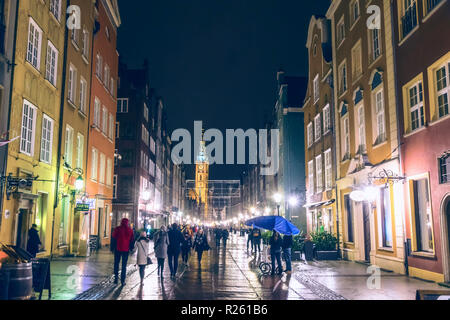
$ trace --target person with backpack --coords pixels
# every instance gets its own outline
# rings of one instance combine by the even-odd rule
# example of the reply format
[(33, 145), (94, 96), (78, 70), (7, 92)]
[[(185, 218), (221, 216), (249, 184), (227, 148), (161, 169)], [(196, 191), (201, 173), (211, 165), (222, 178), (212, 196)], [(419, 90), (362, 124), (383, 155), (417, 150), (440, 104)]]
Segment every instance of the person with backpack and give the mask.
[(282, 267), (281, 258), (281, 254), (283, 242), (281, 237), (279, 233), (275, 230), (273, 230), (273, 232), (272, 236), (270, 240), (270, 251), (272, 267), (272, 271), (271, 274), (275, 276), (276, 270), (275, 262), (277, 262), (278, 268), (279, 269), (278, 274), (281, 275), (283, 270)]
[(192, 247), (192, 238), (188, 230), (187, 229), (184, 233), (184, 239), (181, 246), (182, 256), (182, 260), (186, 267), (188, 264), (189, 254)]
[(27, 248), (27, 252), (29, 252), (33, 258), (36, 258), (36, 256), (42, 243), (41, 242), (37, 228), (38, 228), (36, 224), (33, 224), (31, 228), (29, 229), (28, 234)]
[(216, 228), (214, 231), (215, 234), (216, 246), (218, 249), (220, 246), (220, 242), (222, 235), (222, 230), (220, 228)]
[(172, 278), (176, 277), (178, 266), (178, 262), (181, 251), (181, 245), (184, 240), (184, 238), (176, 223), (174, 223), (171, 228), (168, 232), (169, 241), (168, 252), (168, 257), (169, 267), (171, 274)]
[(247, 233), (248, 233), (247, 244), (247, 252), (249, 248), (249, 244), (250, 245), (253, 253), (253, 235), (252, 230), (248, 230)]
[(162, 279), (164, 276), (164, 269), (165, 259), (167, 258), (167, 254), (169, 243), (169, 239), (165, 226), (161, 226), (160, 230), (154, 234), (154, 250), (158, 265), (158, 274)]
[(133, 231), (129, 226), (129, 220), (125, 218), (121, 220), (121, 225), (115, 228), (113, 232), (112, 237), (115, 241), (114, 262), (114, 283), (117, 284), (118, 283), (118, 279), (119, 265), (121, 259), (122, 261), (121, 282), (123, 287), (125, 285), (126, 275), (127, 266), (129, 253), (132, 251), (134, 243), (134, 235)]
[(199, 229), (199, 230), (195, 237), (193, 247), (196, 252), (197, 252), (197, 256), (199, 265), (200, 268), (201, 266), (201, 262), (204, 250), (205, 251), (209, 251), (210, 247), (208, 243), (206, 234), (204, 233), (203, 229)]
[(261, 243), (262, 237), (260, 229), (256, 228), (254, 228), (252, 232), (253, 234), (253, 245), (254, 251), (255, 253), (259, 252), (260, 254), (261, 250)]
[(136, 264), (137, 264), (139, 268), (140, 280), (140, 284), (143, 285), (143, 283), (145, 275), (145, 269), (147, 265), (152, 264), (152, 262), (149, 256), (149, 244), (150, 240), (148, 239), (146, 231), (142, 231), (138, 239), (136, 240), (135, 247), (137, 250), (137, 255)]

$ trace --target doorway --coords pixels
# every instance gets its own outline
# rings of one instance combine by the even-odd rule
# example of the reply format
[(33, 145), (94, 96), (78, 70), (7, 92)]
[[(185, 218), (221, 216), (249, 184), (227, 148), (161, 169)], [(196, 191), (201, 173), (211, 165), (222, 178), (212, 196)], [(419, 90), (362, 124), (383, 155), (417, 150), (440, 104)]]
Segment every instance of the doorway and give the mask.
[(364, 204), (363, 202), (363, 219), (364, 239), (364, 256), (365, 262), (369, 262), (370, 263), (371, 240), (370, 235), (370, 213), (369, 204), (365, 202)]
[(17, 224), (16, 246), (22, 249), (26, 250), (29, 225), (29, 210), (27, 209), (19, 209), (18, 219)]

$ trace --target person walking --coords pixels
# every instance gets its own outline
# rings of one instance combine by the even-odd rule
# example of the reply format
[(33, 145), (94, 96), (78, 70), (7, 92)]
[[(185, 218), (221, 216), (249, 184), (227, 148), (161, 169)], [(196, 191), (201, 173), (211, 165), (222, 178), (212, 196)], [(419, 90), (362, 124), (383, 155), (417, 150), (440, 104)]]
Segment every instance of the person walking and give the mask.
[(159, 275), (162, 279), (163, 278), (164, 272), (164, 267), (165, 259), (167, 258), (167, 254), (169, 243), (169, 238), (165, 226), (161, 226), (160, 230), (154, 234), (154, 250), (158, 265), (158, 277)]
[(28, 232), (27, 251), (30, 253), (33, 258), (36, 258), (36, 256), (39, 251), (40, 245), (42, 244), (40, 240), (39, 234), (37, 229), (37, 225), (33, 224), (31, 228), (30, 228)]
[(225, 248), (226, 248), (228, 237), (229, 239), (229, 232), (225, 227), (222, 232), (222, 236), (224, 247)]
[(253, 253), (253, 235), (252, 230), (249, 229), (247, 232), (248, 233), (247, 246), (247, 252), (249, 248), (249, 244), (250, 245)]
[(183, 263), (187, 266), (188, 264), (189, 254), (192, 247), (192, 238), (189, 232), (186, 230), (184, 234), (184, 239), (181, 246), (182, 255), (182, 259)]
[(168, 251), (169, 267), (171, 274), (172, 278), (176, 277), (178, 266), (178, 262), (181, 251), (181, 245), (184, 240), (184, 238), (176, 223), (174, 223), (171, 228), (168, 232), (169, 242)]
[(283, 242), (280, 235), (277, 231), (273, 230), (273, 232), (272, 236), (270, 240), (270, 252), (271, 256), (272, 270), (271, 274), (275, 276), (276, 270), (275, 263), (276, 261), (279, 269), (278, 274), (280, 275), (282, 272), (281, 254)]
[(147, 265), (151, 263), (151, 261), (149, 257), (149, 244), (150, 240), (147, 238), (147, 234), (146, 231), (142, 231), (140, 235), (136, 241), (135, 247), (137, 248), (137, 255), (136, 264), (137, 264), (139, 268), (140, 280), (140, 284), (143, 285), (143, 281), (145, 276), (145, 269)]
[(220, 242), (222, 235), (222, 230), (220, 228), (216, 228), (214, 234), (215, 232), (216, 247), (219, 248), (220, 248)]
[(134, 237), (133, 230), (129, 226), (129, 220), (125, 218), (121, 220), (121, 225), (115, 228), (111, 237), (115, 239), (114, 264), (114, 283), (117, 284), (118, 280), (119, 264), (121, 259), (122, 261), (121, 282), (123, 287), (125, 284), (126, 276), (126, 272), (128, 260), (129, 253), (132, 248), (130, 248), (133, 243), (134, 245)]
[(195, 237), (194, 242), (194, 249), (197, 253), (198, 262), (200, 268), (203, 254), (204, 251), (208, 251), (210, 248), (208, 243), (206, 233), (205, 235), (203, 229), (199, 229), (199, 230)]
[(256, 228), (254, 228), (252, 232), (253, 234), (253, 243), (254, 253), (261, 252), (261, 243), (262, 237), (260, 229)]
[(286, 267), (285, 272), (289, 272), (288, 273), (292, 272), (292, 254), (293, 240), (293, 236), (291, 235), (285, 235), (283, 238), (283, 243), (282, 245), (284, 258), (286, 262)]

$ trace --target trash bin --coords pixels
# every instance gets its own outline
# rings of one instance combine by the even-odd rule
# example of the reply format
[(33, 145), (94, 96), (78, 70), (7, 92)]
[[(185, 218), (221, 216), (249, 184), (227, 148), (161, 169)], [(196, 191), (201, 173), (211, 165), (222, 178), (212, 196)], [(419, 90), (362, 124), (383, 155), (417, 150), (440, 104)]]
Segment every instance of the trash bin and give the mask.
[(304, 243), (304, 247), (305, 259), (307, 261), (312, 261), (314, 257), (314, 246), (313, 242), (309, 241), (305, 241)]
[(10, 274), (8, 271), (2, 270), (0, 268), (0, 300), (8, 300), (9, 282)]
[(18, 264), (4, 264), (2, 268), (3, 272), (9, 273), (9, 277), (8, 300), (29, 300), (32, 296), (32, 286), (33, 282), (32, 271), (32, 263), (22, 263)]

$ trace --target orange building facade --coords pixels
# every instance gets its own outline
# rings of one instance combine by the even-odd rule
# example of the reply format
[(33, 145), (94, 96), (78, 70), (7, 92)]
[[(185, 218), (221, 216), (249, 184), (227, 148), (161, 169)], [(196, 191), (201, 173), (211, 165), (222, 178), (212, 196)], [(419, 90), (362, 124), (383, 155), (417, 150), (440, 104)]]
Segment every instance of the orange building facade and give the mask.
[(117, 30), (121, 23), (117, 1), (97, 0), (96, 5), (96, 31), (94, 35), (93, 52), (93, 66), (91, 80), (90, 111), (89, 132), (88, 136), (87, 157), (86, 191), (90, 208), (89, 215), (89, 234), (91, 240), (98, 240), (100, 246), (108, 245), (110, 241), (111, 229), (112, 205), (114, 178), (115, 134), (117, 103), (118, 63), (119, 56), (116, 49), (117, 43)]

